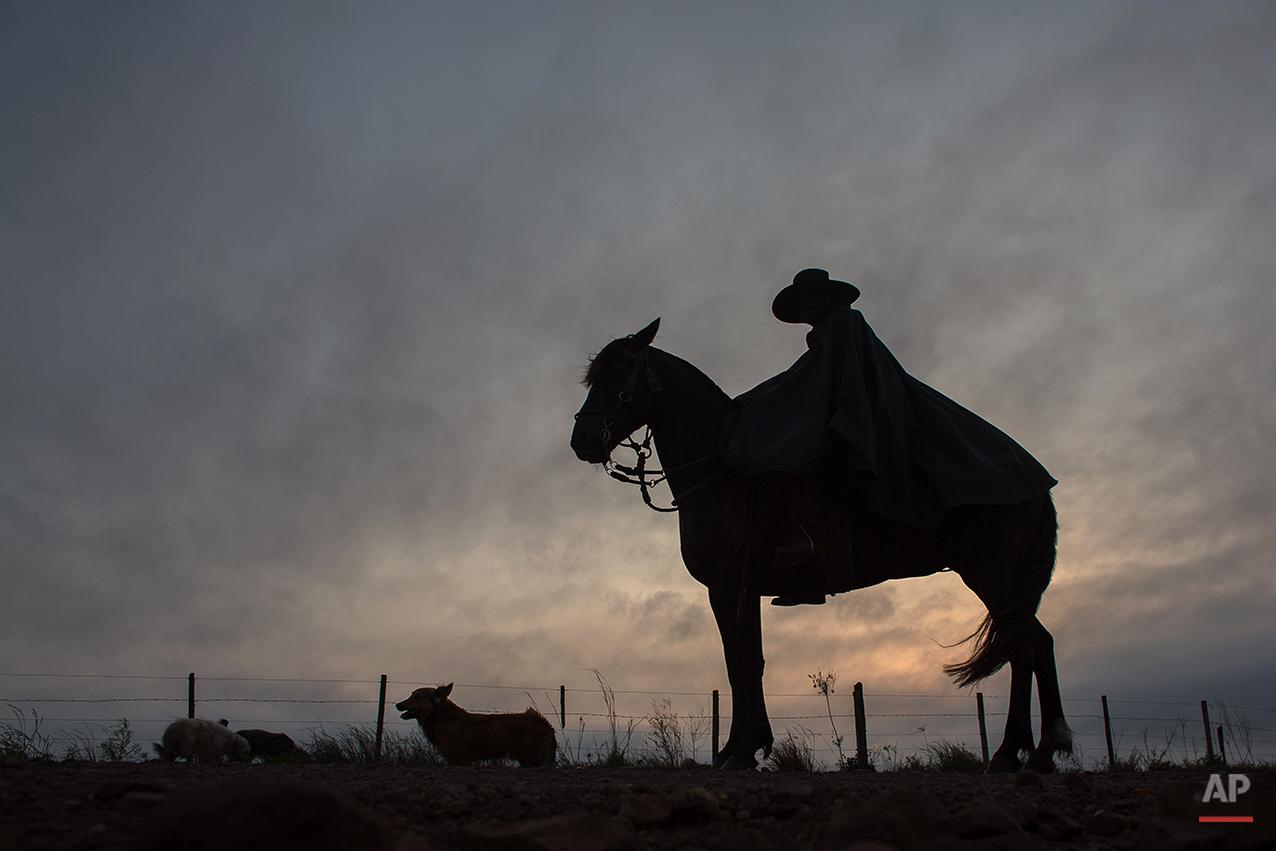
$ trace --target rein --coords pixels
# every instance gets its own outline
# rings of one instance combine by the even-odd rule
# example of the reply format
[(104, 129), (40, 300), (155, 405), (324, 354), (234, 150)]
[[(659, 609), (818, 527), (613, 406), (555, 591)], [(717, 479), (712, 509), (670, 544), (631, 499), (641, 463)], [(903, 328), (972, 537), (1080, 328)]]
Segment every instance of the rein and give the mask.
[[(645, 436), (640, 444), (628, 436), (610, 451), (622, 447), (634, 451), (637, 459), (632, 467), (619, 464), (609, 457), (602, 465), (611, 477), (623, 483), (639, 485), (644, 503), (656, 512), (669, 513), (678, 511), (681, 503), (707, 486), (719, 474), (720, 465), (708, 476), (679, 495), (674, 496), (670, 507), (659, 507), (653, 502), (649, 490), (668, 480), (668, 472), (675, 472), (718, 457), (717, 452), (673, 468), (646, 470), (646, 461), (652, 454), (651, 446), (652, 434), (650, 424), (646, 424)], [(577, 420), (583, 415), (601, 415), (603, 419), (599, 437), (605, 447), (610, 441), (611, 428), (620, 414), (633, 400), (636, 383), (640, 372), (645, 372), (649, 387), (659, 395), (661, 389), (647, 362), (645, 349), (637, 358), (625, 387), (618, 395), (617, 401), (610, 411), (583, 410), (574, 415)]]
[(633, 450), (636, 456), (635, 466), (629, 467), (618, 463), (609, 458), (603, 465), (610, 476), (619, 481), (629, 484), (639, 484), (644, 502), (647, 506), (658, 512), (674, 512), (680, 509), (681, 504), (704, 488), (716, 477), (720, 466), (704, 479), (673, 498), (671, 506), (666, 508), (655, 505), (648, 490), (666, 481), (669, 473), (688, 468), (705, 461), (718, 458), (718, 453), (714, 453), (691, 462), (671, 468), (649, 471), (645, 470), (646, 460), (651, 456), (650, 443), (652, 436), (649, 425), (641, 444), (635, 442), (629, 437), (617, 446)]

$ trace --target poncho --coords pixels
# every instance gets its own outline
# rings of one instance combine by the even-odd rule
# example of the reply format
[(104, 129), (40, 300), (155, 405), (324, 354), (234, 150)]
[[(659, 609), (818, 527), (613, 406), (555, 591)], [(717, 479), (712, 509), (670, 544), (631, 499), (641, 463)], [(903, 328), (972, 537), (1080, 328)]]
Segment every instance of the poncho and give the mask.
[(925, 527), (937, 524), (948, 509), (963, 505), (1014, 504), (1046, 494), (1057, 482), (1033, 456), (995, 426), (905, 372), (856, 309), (844, 305), (835, 308), (808, 333), (808, 349), (791, 368), (734, 399), (723, 431), (723, 465), (746, 475), (778, 471), (842, 482), (877, 515)]

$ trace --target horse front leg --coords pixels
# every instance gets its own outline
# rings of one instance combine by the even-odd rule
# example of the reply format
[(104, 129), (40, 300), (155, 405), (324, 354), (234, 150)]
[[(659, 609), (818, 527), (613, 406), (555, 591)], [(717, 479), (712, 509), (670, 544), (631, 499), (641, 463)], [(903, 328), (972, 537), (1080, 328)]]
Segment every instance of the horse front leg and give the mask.
[[(742, 720), (746, 715), (744, 690), (738, 687), (739, 677), (734, 661), (738, 655), (736, 648), (736, 632), (726, 627), (728, 596), (718, 594), (710, 589), (710, 605), (720, 632), (731, 695), (731, 724), (727, 739), (721, 748), (717, 748), (712, 765), (713, 769), (721, 768), (737, 747), (742, 736), (743, 728)], [(718, 742), (713, 742), (715, 748)]]
[(718, 751), (713, 760), (713, 769), (722, 768), (736, 750), (743, 737), (747, 713), (745, 689), (740, 685), (742, 681), (735, 660), (738, 655), (731, 636), (726, 631), (722, 631), (723, 646), (729, 682), (731, 687), (731, 723), (727, 740)]
[(761, 749), (765, 757), (770, 755), (773, 738), (766, 710), (762, 684), (764, 661), (762, 650), (760, 598), (753, 595), (746, 597), (742, 606), (735, 594), (710, 593), (710, 602), (721, 634), (728, 677), (732, 692), (732, 721), (728, 740), (714, 761), (714, 767), (726, 770), (749, 770), (757, 767), (756, 752)]

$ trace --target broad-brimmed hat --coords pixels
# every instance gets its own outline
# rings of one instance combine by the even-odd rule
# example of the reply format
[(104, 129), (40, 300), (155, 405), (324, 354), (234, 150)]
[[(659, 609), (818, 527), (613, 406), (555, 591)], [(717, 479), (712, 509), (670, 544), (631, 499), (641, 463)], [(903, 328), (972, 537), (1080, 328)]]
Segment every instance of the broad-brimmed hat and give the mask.
[(830, 279), (829, 274), (825, 269), (810, 268), (801, 271), (794, 276), (793, 283), (779, 292), (773, 301), (772, 310), (776, 318), (783, 322), (795, 324), (800, 324), (804, 321), (798, 315), (798, 305), (803, 292), (812, 289), (825, 297), (833, 305), (851, 305), (861, 294), (858, 288), (851, 284), (843, 281)]

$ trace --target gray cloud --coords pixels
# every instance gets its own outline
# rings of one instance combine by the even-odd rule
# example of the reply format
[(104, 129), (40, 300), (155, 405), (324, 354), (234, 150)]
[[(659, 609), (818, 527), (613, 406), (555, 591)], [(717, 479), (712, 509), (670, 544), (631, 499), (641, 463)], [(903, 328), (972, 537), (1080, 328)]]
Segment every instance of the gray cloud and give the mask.
[[(513, 9), (472, 3), (399, 8), (40, 4), (6, 11), (0, 41), (0, 105), (12, 125), (0, 147), (0, 523), (0, 649), (9, 669), (129, 671), (214, 664), (247, 674), (343, 676), (396, 666), (426, 677), (561, 681), (596, 666), (618, 687), (710, 688), (724, 677), (704, 594), (679, 565), (674, 521), (645, 512), (634, 493), (574, 460), (566, 444), (585, 355), (663, 315), (659, 345), (693, 361), (734, 394), (784, 368), (802, 351), (801, 334), (768, 316), (770, 297), (799, 268), (817, 264), (859, 284), (864, 314), (908, 369), (1013, 434), (1060, 478), (1061, 559), (1043, 614), (1059, 641), (1065, 689), (1116, 679), (1165, 692), (1145, 661), (1192, 650), (1194, 672), (1223, 647), (1239, 648), (1217, 688), (1250, 694), (1269, 672), (1272, 534), (1276, 356), (1267, 325), (1274, 308), (1273, 13), (1265, 4), (967, 4), (960, 7), (847, 7), (841, 4), (606, 7), (571, 3)], [(770, 613), (768, 686), (806, 689), (805, 668), (858, 665), (940, 688), (938, 642), (960, 639), (978, 614), (962, 591), (915, 582), (848, 596), (824, 612)]]

